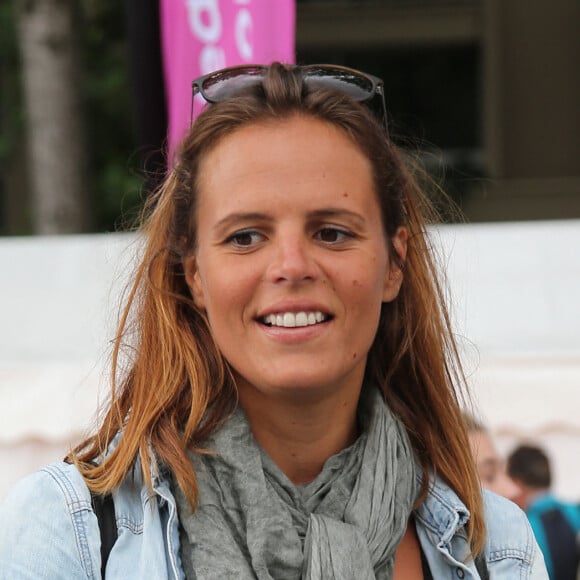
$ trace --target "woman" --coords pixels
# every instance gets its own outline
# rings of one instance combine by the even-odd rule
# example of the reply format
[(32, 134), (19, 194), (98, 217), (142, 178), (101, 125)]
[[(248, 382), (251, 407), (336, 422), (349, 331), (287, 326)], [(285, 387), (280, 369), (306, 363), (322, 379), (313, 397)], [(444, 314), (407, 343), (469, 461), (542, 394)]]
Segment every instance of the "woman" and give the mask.
[(99, 577), (99, 530), (88, 492), (112, 493), (118, 534), (107, 561), (106, 577), (179, 578), (478, 578), (487, 571), (495, 578), (545, 578), (543, 562), (521, 511), (501, 498), (481, 495), (456, 395), (461, 375), (426, 233), (419, 188), (388, 136), (381, 81), (364, 73), (328, 66), (296, 67), (275, 64), (270, 67), (241, 67), (219, 71), (193, 84), (210, 104), (195, 122), (163, 187), (151, 202), (145, 227), (146, 245), (116, 342), (113, 376), (119, 376), (122, 359), (127, 364), (98, 433), (71, 453), (68, 464), (52, 465), (22, 482), (2, 507), (0, 560), (11, 578)]

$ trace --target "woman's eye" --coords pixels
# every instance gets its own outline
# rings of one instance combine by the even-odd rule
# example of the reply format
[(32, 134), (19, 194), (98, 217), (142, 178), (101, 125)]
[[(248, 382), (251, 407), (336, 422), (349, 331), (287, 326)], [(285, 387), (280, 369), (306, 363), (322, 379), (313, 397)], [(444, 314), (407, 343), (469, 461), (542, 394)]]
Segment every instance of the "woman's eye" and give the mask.
[(348, 238), (352, 238), (353, 236), (350, 232), (332, 227), (325, 227), (317, 232), (316, 236), (320, 241), (328, 243), (334, 243), (342, 241)]
[(262, 235), (255, 231), (249, 230), (237, 232), (229, 237), (227, 240), (227, 242), (235, 245), (241, 247), (249, 247), (254, 245), (263, 239)]

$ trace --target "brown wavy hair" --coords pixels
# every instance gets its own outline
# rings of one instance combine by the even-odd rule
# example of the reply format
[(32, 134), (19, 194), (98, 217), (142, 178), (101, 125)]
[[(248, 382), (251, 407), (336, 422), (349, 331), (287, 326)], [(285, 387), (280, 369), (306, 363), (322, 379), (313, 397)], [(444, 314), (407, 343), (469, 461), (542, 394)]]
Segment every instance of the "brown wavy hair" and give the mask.
[[(196, 477), (187, 451), (203, 452), (203, 442), (233, 410), (237, 399), (233, 377), (212, 338), (206, 317), (194, 304), (184, 278), (183, 260), (196, 249), (196, 208), (200, 161), (219, 141), (238, 128), (255, 123), (272, 122), (298, 115), (320, 119), (344, 131), (371, 161), (389, 251), (405, 274), (398, 298), (383, 305), (378, 331), (368, 357), (366, 377), (382, 386), (386, 401), (405, 425), (424, 475), (423, 499), (432, 472), (447, 481), (471, 512), (468, 532), (474, 554), (482, 550), (485, 536), (481, 491), (460, 412), (465, 384), (435, 256), (426, 227), (433, 217), (423, 189), (401, 152), (386, 136), (385, 130), (368, 108), (345, 95), (322, 89), (308, 90), (297, 68), (273, 63), (261, 84), (246, 88), (234, 97), (208, 107), (198, 118), (178, 150), (175, 162), (161, 188), (147, 201), (142, 228), (145, 246), (130, 289), (113, 347), (111, 400), (95, 435), (84, 441), (69, 455), (93, 491), (105, 494), (120, 485), (140, 458), (144, 479), (151, 484), (151, 465), (161, 464), (170, 470), (194, 508), (197, 500)], [(407, 227), (409, 234), (407, 254), (403, 265), (391, 241), (399, 226)], [(106, 453), (114, 436), (121, 432), (114, 450)]]

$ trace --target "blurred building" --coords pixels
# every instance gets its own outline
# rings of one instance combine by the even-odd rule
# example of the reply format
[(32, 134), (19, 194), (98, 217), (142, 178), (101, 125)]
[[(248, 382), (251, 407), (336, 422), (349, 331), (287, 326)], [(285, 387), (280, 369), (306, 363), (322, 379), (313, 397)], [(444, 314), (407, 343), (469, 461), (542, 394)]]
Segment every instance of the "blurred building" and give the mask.
[[(577, 31), (580, 14), (579, 0), (553, 0), (549, 3), (524, 0), (297, 0), (296, 41), (298, 63), (330, 62), (364, 69), (384, 78), (392, 131), (399, 135), (411, 135), (427, 167), (438, 177), (444, 177), (446, 189), (459, 204), (469, 221), (580, 218), (580, 35)], [(6, 49), (11, 49), (0, 65), (0, 129), (4, 129), (0, 142), (0, 233), (27, 232), (28, 169), (23, 143), (18, 137), (20, 125), (11, 121), (20, 114), (17, 106), (17, 53), (14, 38), (3, 38)], [(129, 115), (121, 105), (115, 116), (100, 116), (90, 144), (113, 169), (98, 171), (98, 175), (119, 175), (112, 190), (98, 195), (98, 208), (106, 199), (111, 206), (101, 210), (114, 222), (115, 208), (123, 196), (137, 198), (134, 185), (123, 193), (114, 188), (126, 187), (127, 157), (134, 159), (138, 144), (126, 141), (133, 130), (130, 122), (138, 104)], [(115, 42), (110, 43), (110, 29), (103, 35), (110, 45), (122, 44), (119, 22), (125, 22), (124, 5), (109, 9), (111, 19), (117, 23)], [(114, 103), (128, 102), (125, 83), (114, 88), (120, 92)], [(110, 134), (115, 133), (114, 145), (119, 157), (112, 156)], [(118, 74), (123, 79), (122, 59), (117, 59)], [(94, 187), (107, 187), (107, 182), (96, 179)], [(15, 25), (4, 32), (6, 36), (14, 36)], [(151, 59), (145, 59), (142, 65), (150, 69)], [(153, 107), (163, 105), (157, 98)]]
[(580, 3), (576, 0), (555, 0), (549, 3), (524, 0), (297, 0), (297, 62), (335, 62), (374, 73), (385, 80), (387, 106), (394, 121), (394, 133), (411, 134), (429, 168), (446, 178), (446, 186), (471, 221), (541, 219), (580, 217), (580, 64)]

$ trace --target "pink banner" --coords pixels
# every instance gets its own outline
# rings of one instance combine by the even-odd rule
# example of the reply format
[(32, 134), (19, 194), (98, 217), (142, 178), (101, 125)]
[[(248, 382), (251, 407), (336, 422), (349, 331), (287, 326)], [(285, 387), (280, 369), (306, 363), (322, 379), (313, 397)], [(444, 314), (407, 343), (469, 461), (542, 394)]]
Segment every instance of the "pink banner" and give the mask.
[(295, 5), (293, 0), (160, 0), (161, 30), (166, 99), (168, 110), (168, 144), (170, 152), (184, 135), (191, 121), (191, 83), (197, 77), (220, 68), (247, 63), (258, 64), (267, 64), (275, 60), (290, 63), (294, 62)]

